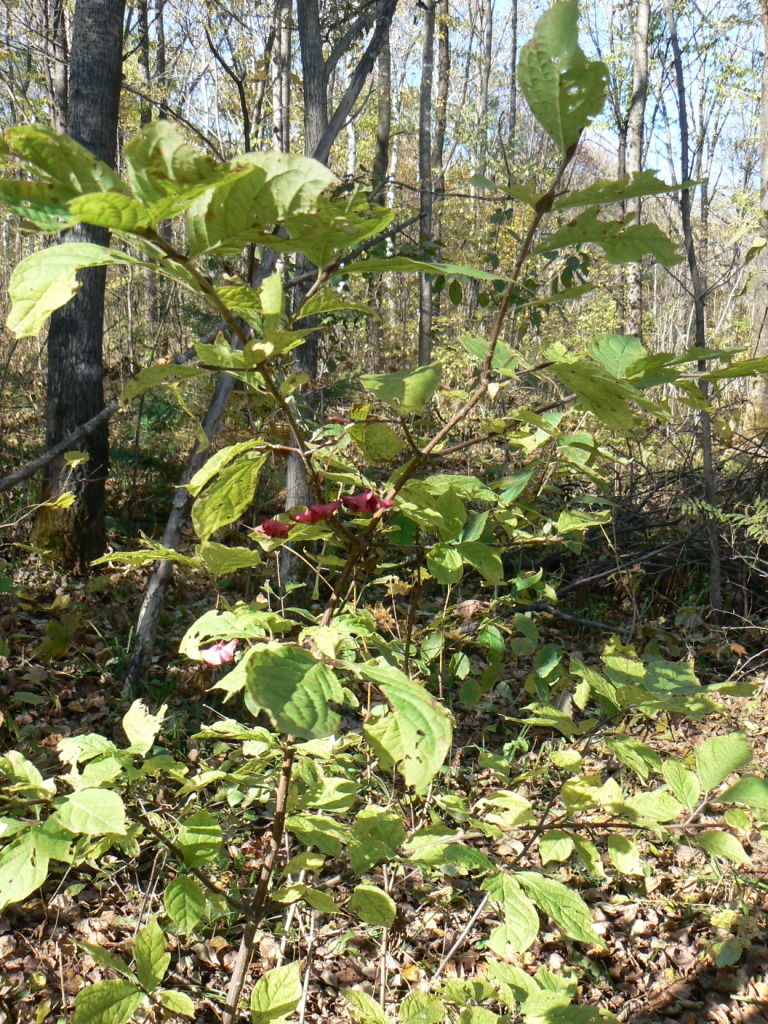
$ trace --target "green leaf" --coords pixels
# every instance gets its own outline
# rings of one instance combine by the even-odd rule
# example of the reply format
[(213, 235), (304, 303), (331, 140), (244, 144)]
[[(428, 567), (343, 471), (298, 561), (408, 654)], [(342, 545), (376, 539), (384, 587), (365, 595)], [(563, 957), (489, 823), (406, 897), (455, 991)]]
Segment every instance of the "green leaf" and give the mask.
[(52, 312), (66, 304), (79, 288), (76, 271), (84, 268), (114, 264), (142, 265), (140, 261), (129, 256), (92, 243), (81, 242), (57, 245), (37, 250), (19, 263), (13, 271), (8, 290), (12, 306), (6, 325), (16, 338), (32, 337), (37, 335)]
[(454, 547), (437, 543), (427, 555), (427, 567), (432, 577), (439, 583), (446, 586), (458, 583), (462, 578), (464, 570), (462, 557)]
[(0, 911), (15, 903), (20, 903), (43, 884), (48, 875), (49, 857), (42, 847), (38, 847), (34, 835), (28, 833), (5, 848), (0, 856)]
[(152, 918), (138, 933), (134, 942), (134, 954), (136, 962), (136, 972), (143, 987), (150, 992), (157, 988), (165, 976), (171, 961), (171, 955), (167, 950), (166, 938), (156, 919)]
[(86, 148), (67, 135), (59, 134), (42, 124), (11, 127), (6, 134), (14, 156), (26, 162), (33, 173), (58, 186), (56, 194), (70, 198), (80, 194), (94, 192), (109, 192), (127, 193), (127, 188), (118, 175), (105, 163), (99, 160)]
[(189, 867), (198, 867), (214, 859), (218, 854), (223, 844), (223, 835), (221, 827), (218, 822), (210, 813), (200, 810), (184, 821), (179, 828), (176, 844), (181, 851), (185, 864)]
[(302, 156), (266, 150), (237, 156), (229, 167), (250, 172), (225, 181), (196, 200), (187, 211), (186, 220), (187, 241), (191, 255), (210, 251), (225, 252), (239, 252), (255, 231), (261, 231), (290, 217), (315, 212), (320, 194), (337, 180), (329, 169), (318, 162)]
[(254, 440), (248, 440), (221, 449), (209, 458), (205, 463), (184, 486), (193, 497), (197, 497), (207, 484), (211, 481), (228, 465), (237, 457), (254, 449), (259, 443)]
[(280, 1021), (297, 1008), (302, 995), (300, 964), (295, 962), (266, 972), (256, 983), (252, 991), (250, 1000), (251, 1024), (268, 1024), (273, 1021)]
[(712, 737), (701, 744), (696, 751), (696, 767), (705, 792), (709, 792), (720, 784), (731, 774), (751, 762), (754, 756), (752, 747), (744, 733), (737, 732), (729, 735)]
[(440, 1024), (445, 1019), (447, 1012), (446, 1007), (438, 997), (427, 992), (413, 991), (400, 1003), (398, 1017), (400, 1024)]
[(633, 876), (643, 876), (643, 868), (638, 847), (634, 840), (617, 834), (609, 835), (607, 847), (609, 856), (612, 863), (621, 874)]
[(69, 189), (53, 186), (49, 182), (45, 182), (0, 178), (0, 203), (14, 214), (40, 230), (51, 233), (60, 232), (74, 223), (74, 218), (70, 215), (66, 205)]
[(609, 70), (603, 62), (589, 61), (578, 44), (578, 5), (576, 0), (568, 0), (553, 5), (537, 22), (533, 39), (522, 48), (518, 69), (518, 78), (521, 89), (535, 117), (564, 155), (576, 145), (582, 132), (604, 108)]
[(175, 990), (163, 990), (158, 993), (158, 997), (163, 1007), (173, 1014), (180, 1014), (191, 1018), (195, 1016), (195, 1005), (193, 1001), (186, 993)]
[(405, 830), (400, 817), (379, 807), (367, 806), (359, 812), (351, 829), (351, 838), (348, 844), (350, 861), (356, 874), (360, 875), (380, 863), (394, 858), (405, 837)]
[(614, 264), (638, 262), (646, 255), (651, 256), (664, 267), (674, 266), (682, 260), (679, 248), (656, 224), (650, 223), (639, 225), (629, 223), (625, 220), (599, 220), (599, 210), (589, 209), (580, 214), (566, 225), (543, 239), (534, 251), (534, 255), (588, 243), (596, 245), (603, 249), (607, 262)]
[(391, 1024), (390, 1018), (373, 998), (363, 990), (353, 989), (342, 989), (343, 994), (349, 1005), (349, 1011), (352, 1016), (363, 1024)]
[(606, 746), (613, 751), (619, 760), (638, 775), (643, 781), (647, 781), (651, 771), (658, 771), (662, 769), (661, 761), (657, 753), (651, 748), (627, 736), (616, 736), (606, 741)]
[(631, 336), (605, 334), (594, 338), (588, 349), (590, 355), (606, 369), (613, 377), (620, 378), (624, 377), (628, 368), (634, 363), (645, 357), (646, 351), (640, 340)]
[(574, 842), (569, 834), (559, 829), (552, 829), (543, 834), (539, 842), (539, 850), (542, 866), (552, 862), (559, 863), (568, 859), (574, 849)]
[(337, 733), (341, 718), (332, 705), (344, 703), (344, 695), (341, 685), (332, 670), (310, 652), (302, 648), (274, 644), (255, 645), (251, 650), (247, 666), (246, 705), (255, 716), (262, 710), (268, 714), (275, 728), (285, 735), (294, 735), (304, 739), (321, 738)]
[(374, 375), (362, 375), (360, 379), (362, 386), (374, 393), (383, 402), (391, 407), (401, 416), (423, 412), (434, 394), (439, 384), (442, 370), (440, 363), (434, 362), (429, 365), (388, 374)]
[(86, 222), (98, 226), (102, 226), (117, 232), (144, 233), (152, 222), (151, 211), (143, 204), (127, 194), (109, 192), (100, 192), (76, 197), (67, 204), (67, 210), (76, 223)]
[(138, 979), (134, 971), (130, 969), (127, 963), (121, 958), (112, 954), (102, 947), (91, 943), (78, 941), (78, 947), (86, 950), (91, 957), (96, 963), (121, 975), (131, 981), (138, 986)]
[(195, 552), (210, 573), (216, 577), (229, 574), (244, 568), (250, 568), (261, 564), (263, 560), (260, 551), (237, 546), (233, 547), (210, 541), (198, 547)]
[(237, 520), (253, 502), (260, 471), (266, 460), (266, 455), (248, 451), (221, 471), (217, 477), (193, 503), (191, 516), (194, 528), (201, 540), (207, 541), (216, 530)]
[(574, 891), (555, 879), (533, 872), (517, 872), (514, 876), (537, 906), (555, 922), (565, 935), (574, 940), (602, 947), (604, 942), (594, 929), (588, 907), (581, 897)]
[(611, 428), (619, 432), (626, 432), (638, 426), (640, 421), (630, 408), (630, 402), (646, 407), (657, 408), (643, 398), (641, 391), (617, 381), (602, 370), (584, 361), (580, 360), (576, 362), (555, 364), (552, 369), (567, 388), (575, 393), (578, 407), (591, 412)]
[(187, 935), (193, 932), (204, 915), (206, 906), (206, 899), (198, 883), (192, 878), (180, 874), (168, 885), (163, 896), (164, 908), (180, 933)]
[(573, 839), (576, 852), (583, 864), (589, 874), (597, 878), (604, 878), (605, 874), (600, 853), (596, 845), (591, 841), (574, 835)]
[(497, 955), (505, 959), (511, 959), (517, 953), (526, 952), (537, 938), (540, 928), (539, 916), (531, 900), (527, 897), (518, 883), (509, 873), (502, 871), (484, 880), (482, 889), (490, 894), (492, 900), (502, 909), (502, 923), (492, 930), (489, 940), (489, 947)]
[(286, 829), (296, 836), (305, 846), (313, 846), (327, 855), (333, 857), (338, 857), (342, 849), (342, 845), (348, 838), (347, 830), (341, 826), (330, 817), (319, 814), (297, 814), (288, 818), (286, 822)]
[(222, 172), (213, 158), (199, 153), (185, 142), (179, 131), (166, 120), (159, 120), (144, 128), (125, 146), (124, 153), (128, 179), (135, 195), (144, 202), (151, 203), (176, 194), (186, 186), (209, 182)]
[(455, 548), (463, 560), (476, 568), (486, 582), (493, 585), (504, 583), (504, 572), (501, 558), (498, 552), (485, 543), (478, 541), (468, 541), (457, 544)]
[(724, 858), (736, 864), (750, 865), (751, 861), (739, 840), (729, 832), (717, 830), (699, 832), (695, 838), (697, 843), (703, 850), (712, 855)]
[(353, 425), (348, 430), (349, 435), (366, 460), (373, 464), (390, 461), (396, 458), (405, 446), (406, 442), (389, 426), (383, 423), (362, 421)]
[(657, 178), (653, 170), (644, 170), (620, 179), (601, 179), (584, 189), (569, 192), (555, 201), (554, 208), (559, 210), (592, 205), (607, 205), (626, 201), (628, 199), (656, 195), (660, 195), (679, 192), (684, 186), (675, 184), (670, 185)]
[(703, 380), (715, 380), (733, 378), (743, 378), (761, 375), (768, 373), (768, 357), (759, 357), (757, 358), (744, 360), (720, 367), (702, 375)]
[(420, 685), (412, 681), (398, 670), (380, 663), (368, 662), (354, 668), (357, 674), (374, 683), (390, 704), (392, 710), (366, 724), (364, 732), (368, 741), (380, 757), (398, 766), (406, 782), (418, 792), (423, 792), (440, 769), (450, 748), (452, 734), (450, 714)]
[(755, 776), (744, 776), (720, 795), (719, 799), (723, 802), (736, 802), (744, 804), (763, 814), (768, 812), (768, 780)]
[[(663, 787), (652, 791), (641, 792), (627, 798), (623, 806), (638, 816), (638, 818), (654, 822), (668, 822), (676, 820), (684, 810), (684, 805), (676, 799)], [(623, 809), (621, 813), (626, 813)]]
[(84, 988), (76, 995), (72, 1024), (127, 1024), (144, 1000), (144, 993), (129, 981), (116, 979), (99, 982)]
[(385, 273), (391, 272), (424, 273), (435, 275), (446, 275), (465, 277), (491, 282), (498, 281), (508, 281), (509, 279), (497, 274), (471, 267), (452, 264), (434, 263), (416, 260), (401, 255), (383, 258), (371, 257), (344, 265), (332, 275), (331, 279), (352, 274)]
[(67, 797), (58, 809), (57, 816), (62, 825), (73, 833), (98, 836), (109, 834), (126, 835), (126, 821), (124, 804), (119, 795), (111, 790), (91, 788), (78, 790)]
[(204, 375), (206, 371), (193, 366), (178, 364), (165, 364), (146, 367), (139, 372), (124, 388), (120, 395), (120, 405), (125, 408), (131, 401), (147, 392), (148, 390), (166, 383), (172, 383), (197, 377)]
[(162, 705), (157, 715), (150, 714), (142, 699), (135, 700), (129, 710), (123, 718), (122, 725), (131, 746), (131, 752), (144, 755), (151, 749), (160, 730), (167, 710), (167, 705)]
[(347, 909), (361, 920), (374, 926), (391, 927), (395, 919), (397, 908), (393, 899), (385, 892), (377, 886), (368, 884), (361, 884), (356, 887), (349, 901)]

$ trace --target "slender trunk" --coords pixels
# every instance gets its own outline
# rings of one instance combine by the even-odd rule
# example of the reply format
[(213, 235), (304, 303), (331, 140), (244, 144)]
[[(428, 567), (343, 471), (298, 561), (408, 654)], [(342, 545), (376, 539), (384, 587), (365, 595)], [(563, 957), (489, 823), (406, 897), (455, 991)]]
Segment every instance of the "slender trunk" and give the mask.
[[(48, 336), (48, 374), (46, 408), (46, 444), (48, 449), (103, 409), (103, 322), (106, 268), (92, 268), (78, 273), (81, 286), (72, 300), (52, 315)], [(123, 20), (125, 0), (78, 0), (74, 13), (69, 83), (70, 89), (69, 122), (70, 134), (103, 161), (115, 166), (121, 75)], [(67, 509), (42, 507), (35, 518), (33, 541), (56, 561), (83, 569), (105, 550), (104, 496), (108, 465), (108, 430), (107, 423), (89, 435), (84, 447), (90, 459), (82, 468), (74, 469), (62, 458), (48, 465), (44, 478), (43, 495), (46, 499), (70, 490), (75, 496), (75, 503)], [(106, 246), (109, 232), (84, 223), (67, 233), (66, 241), (84, 241)]]
[(155, 0), (155, 21), (156, 43), (155, 70), (160, 103), (158, 113), (158, 119), (165, 119), (167, 115), (166, 107), (167, 97), (167, 65), (164, 20), (164, 11), (167, 0)]
[[(637, 14), (633, 32), (633, 83), (628, 115), (627, 150), (627, 171), (631, 176), (641, 172), (643, 161), (644, 127), (648, 82), (648, 41), (650, 14), (650, 0), (638, 0)], [(627, 333), (642, 339), (643, 329), (642, 276), (642, 262), (630, 264), (627, 268), (627, 287), (626, 300), (627, 304), (626, 323)], [(641, 216), (641, 199), (631, 200), (629, 206), (635, 216), (635, 222), (639, 224)]]
[(50, 55), (49, 86), (52, 126), (57, 132), (66, 133), (68, 124), (68, 46), (64, 0), (48, 0), (46, 7), (47, 31)]
[(485, 174), (487, 167), (488, 141), (488, 109), (490, 78), (492, 68), (493, 24), (493, 5), (492, 0), (482, 0), (480, 13), (481, 17), (482, 54), (477, 102), (477, 114), (479, 134), (476, 171), (481, 174)]
[[(680, 194), (680, 209), (685, 249), (693, 292), (695, 333), (695, 346), (702, 349), (706, 349), (706, 287), (700, 272), (691, 220), (691, 189), (683, 188)], [(682, 59), (677, 33), (676, 19), (670, 0), (663, 0), (673, 53), (679, 114), (681, 181), (689, 181), (690, 167), (687, 101)], [(711, 417), (708, 411), (702, 410), (699, 414), (705, 493), (707, 503), (714, 509), (717, 502), (717, 489), (713, 462)], [(707, 530), (710, 547), (710, 602), (714, 613), (718, 613), (722, 608), (720, 546), (717, 522), (712, 514), (707, 519)], [(707, 385), (702, 383), (700, 387), (705, 397), (709, 394)], [(703, 372), (706, 368), (706, 363), (700, 360), (697, 367)]]
[[(623, 333), (626, 325), (625, 278), (623, 268), (618, 275), (618, 286), (616, 298), (615, 323), (615, 329), (617, 333)], [(623, 178), (626, 174), (627, 132), (627, 120), (619, 124), (617, 156), (617, 178)], [(626, 203), (623, 201), (619, 203), (622, 219), (626, 212)]]
[[(149, 7), (149, 0), (139, 0), (138, 5), (139, 46), (138, 55), (138, 61), (144, 80), (144, 90), (147, 97), (151, 96), (152, 78), (150, 63)], [(140, 126), (144, 127), (150, 123), (152, 119), (151, 103), (148, 98), (142, 98), (140, 104)]]
[(273, 146), (279, 151), (288, 152), (290, 148), (290, 76), (291, 54), (291, 0), (277, 0), (274, 16), (275, 20), (274, 63), (272, 92), (273, 112)]
[[(432, 213), (433, 207), (431, 154), (432, 146), (432, 82), (434, 67), (434, 40), (436, 0), (432, 0), (425, 6), (424, 21), (419, 114), (419, 178), (420, 200), (420, 240), (423, 249), (432, 243)], [(419, 307), (418, 360), (420, 367), (431, 362), (432, 336), (433, 296), (432, 281), (425, 275), (420, 275)]]
[(512, 167), (514, 167), (514, 158), (515, 154), (517, 125), (516, 116), (517, 94), (517, 61), (518, 39), (518, 0), (511, 0), (510, 9), (511, 28), (510, 35), (510, 72), (508, 120), (509, 126), (509, 160)]
[[(762, 212), (761, 233), (765, 238), (768, 234), (768, 0), (761, 0), (761, 10), (763, 29), (763, 52), (762, 85), (760, 111), (760, 208)], [(754, 283), (752, 329), (752, 356), (757, 357), (768, 356), (768, 245), (766, 245), (754, 260)], [(749, 428), (752, 433), (762, 435), (768, 430), (768, 376), (760, 376), (751, 384), (748, 398)]]
[[(377, 61), (377, 119), (376, 142), (372, 172), (372, 189), (371, 202), (384, 206), (390, 154), (392, 111), (391, 80), (391, 56), (390, 35), (388, 30)], [(367, 333), (369, 365), (367, 369), (374, 370), (380, 368), (383, 316), (369, 316), (367, 322)], [(379, 313), (384, 303), (385, 287), (383, 275), (373, 274), (368, 277), (368, 302)]]
[[(431, 155), (432, 172), (434, 187), (434, 199), (432, 215), (432, 232), (434, 240), (439, 244), (442, 238), (441, 221), (441, 207), (445, 189), (445, 169), (444, 164), (451, 63), (450, 45), (449, 0), (438, 0), (436, 12), (437, 60), (436, 90), (434, 108), (434, 125)], [(441, 296), (433, 294), (433, 319), (439, 317)]]

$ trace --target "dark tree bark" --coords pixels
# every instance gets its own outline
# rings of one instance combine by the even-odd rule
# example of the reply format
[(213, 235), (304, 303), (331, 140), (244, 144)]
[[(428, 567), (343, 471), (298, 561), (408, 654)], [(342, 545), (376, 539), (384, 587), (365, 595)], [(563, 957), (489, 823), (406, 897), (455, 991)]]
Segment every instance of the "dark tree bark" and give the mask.
[[(434, 38), (436, 7), (436, 0), (431, 0), (424, 8), (423, 39), (419, 113), (419, 179), (420, 201), (420, 239), (422, 247), (430, 244), (432, 240), (433, 189), (431, 156), (432, 150), (432, 84), (434, 68)], [(421, 273), (419, 287), (418, 361), (420, 366), (426, 366), (431, 360), (432, 344), (433, 288), (431, 279)]]
[[(46, 444), (49, 449), (103, 409), (102, 356), (105, 268), (93, 268), (78, 273), (82, 286), (71, 301), (52, 315), (48, 338), (48, 372), (46, 413)], [(77, 0), (73, 23), (69, 83), (69, 134), (105, 162), (114, 167), (120, 94), (124, 0)], [(49, 465), (44, 479), (43, 494), (44, 500), (68, 490), (75, 494), (75, 502), (69, 509), (42, 508), (36, 517), (33, 533), (35, 543), (64, 565), (82, 568), (105, 551), (104, 503), (105, 485), (108, 469), (108, 424), (89, 435), (84, 447), (90, 461), (74, 470), (62, 458)], [(106, 246), (109, 232), (89, 225), (81, 225), (67, 233), (65, 241), (84, 241)]]
[(509, 125), (509, 162), (513, 167), (515, 154), (517, 122), (516, 116), (517, 96), (518, 24), (518, 0), (511, 0), (510, 9), (510, 69), (508, 121)]

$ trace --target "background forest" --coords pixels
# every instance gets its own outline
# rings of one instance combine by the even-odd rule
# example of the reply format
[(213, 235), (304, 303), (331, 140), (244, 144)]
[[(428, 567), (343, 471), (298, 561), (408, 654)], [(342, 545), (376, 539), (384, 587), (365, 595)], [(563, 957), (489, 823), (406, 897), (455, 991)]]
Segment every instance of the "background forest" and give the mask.
[(0, 1022), (317, 1021), (585, 1024), (601, 1021), (764, 1021), (767, 1013), (765, 889), (768, 789), (764, 718), (768, 581), (764, 440), (768, 422), (768, 6), (672, 0), (518, 6), (518, 0), (197, 1), (8, 0), (2, 6), (0, 197), (2, 495), (0, 565)]

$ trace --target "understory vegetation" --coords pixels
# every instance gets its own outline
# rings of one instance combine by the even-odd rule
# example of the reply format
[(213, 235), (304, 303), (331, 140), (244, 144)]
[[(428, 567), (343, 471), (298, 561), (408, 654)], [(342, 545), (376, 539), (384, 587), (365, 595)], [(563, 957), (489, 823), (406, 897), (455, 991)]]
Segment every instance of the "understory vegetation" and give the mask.
[[(121, 358), (107, 359), (107, 397), (114, 392), (106, 553), (81, 571), (61, 569), (32, 519), (41, 510), (75, 509), (90, 455), (70, 445), (71, 487), (45, 497), (30, 476), (4, 488), (0, 589), (0, 1021), (126, 1024), (130, 1021), (360, 1021), (364, 1024), (587, 1024), (616, 1021), (763, 1021), (768, 1000), (764, 955), (768, 789), (765, 727), (768, 501), (764, 496), (762, 434), (742, 414), (768, 359), (745, 351), (749, 317), (731, 296), (730, 344), (713, 334), (662, 347), (652, 321), (677, 295), (648, 280), (691, 272), (692, 320), (697, 314), (688, 171), (675, 184), (650, 171), (599, 175), (584, 157), (585, 134), (610, 99), (610, 68), (579, 44), (577, 3), (564, 0), (543, 13), (519, 56), (516, 76), (544, 154), (533, 170), (505, 183), (486, 166), (460, 184), (468, 190), (450, 231), (472, 252), (404, 235), (399, 211), (313, 158), (261, 148), (216, 160), (181, 126), (163, 118), (131, 131), (116, 172), (68, 136), (39, 123), (14, 124), (1, 142), (0, 202), (28, 248), (10, 274), (2, 411), (11, 476), (29, 462), (40, 368), (13, 366), (13, 347), (32, 355), (49, 318), (78, 292), (78, 272), (108, 266), (107, 313), (143, 306), (146, 315)], [(614, 328), (614, 289), (640, 265), (647, 277), (643, 336)], [(416, 357), (417, 290), (429, 284), (433, 330), (427, 359)], [(208, 431), (207, 408), (223, 382), (233, 393), (220, 429)], [(161, 572), (169, 589), (148, 630), (147, 603)], [(103, 246), (73, 234), (83, 223), (110, 231)], [(166, 518), (188, 497), (175, 544)], [(683, 206), (682, 222), (660, 225), (671, 201)], [(290, 501), (292, 474), (302, 482), (305, 500)], [(33, 401), (16, 416), (13, 395)]]

